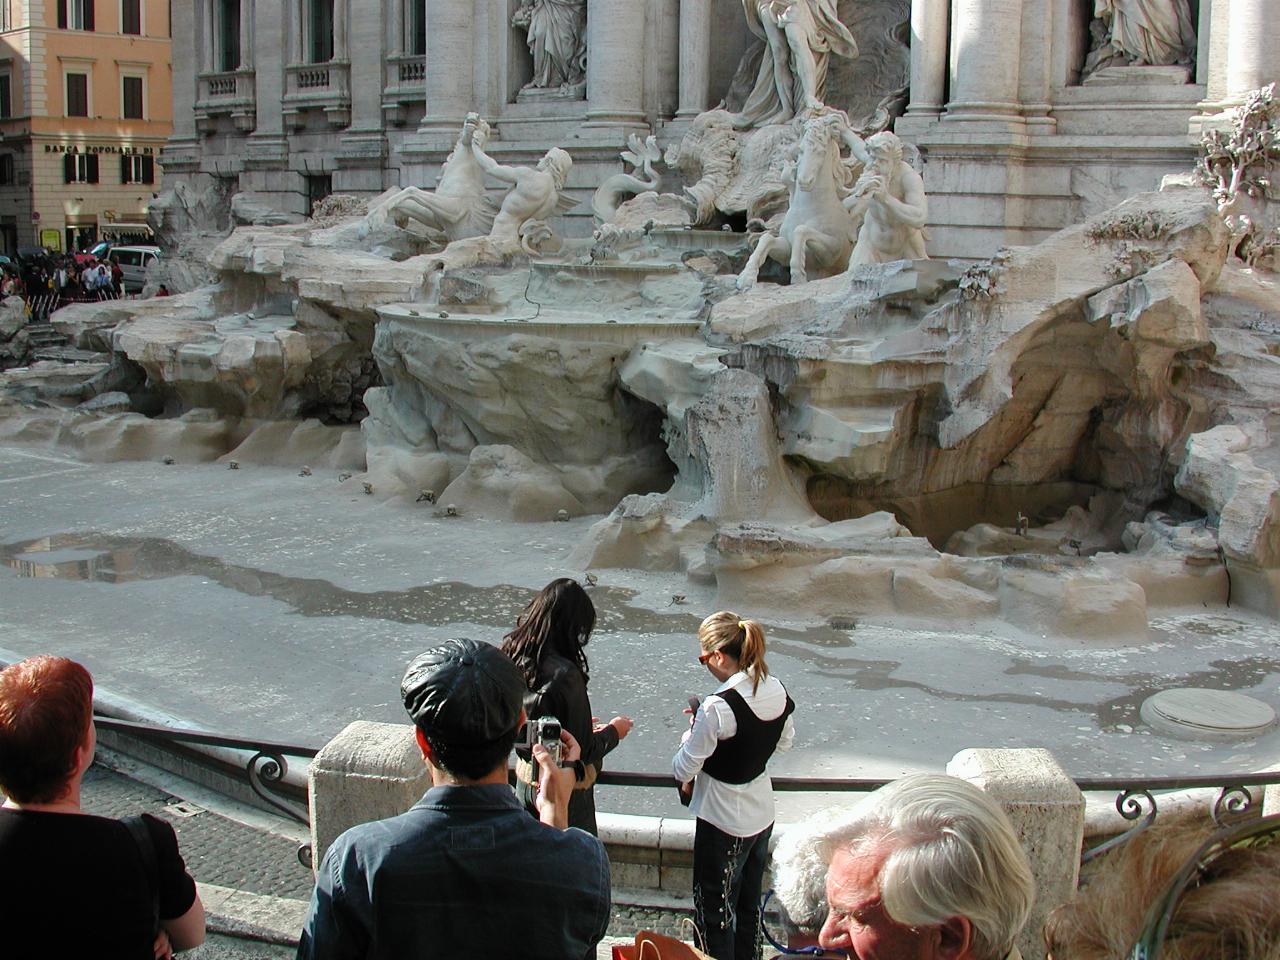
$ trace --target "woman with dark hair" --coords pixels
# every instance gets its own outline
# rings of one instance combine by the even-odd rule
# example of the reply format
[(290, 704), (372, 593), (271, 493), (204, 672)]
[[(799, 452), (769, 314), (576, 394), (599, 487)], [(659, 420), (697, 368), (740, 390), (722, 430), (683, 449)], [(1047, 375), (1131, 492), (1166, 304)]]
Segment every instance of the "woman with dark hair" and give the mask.
[[(515, 629), (505, 637), (501, 648), (521, 671), (529, 688), (524, 705), (529, 720), (554, 716), (582, 747), (582, 758), (577, 763), (578, 783), (569, 805), (569, 825), (597, 834), (593, 786), (604, 757), (632, 730), (632, 719), (618, 715), (605, 724), (596, 725), (587, 691), (589, 671), (585, 648), (595, 624), (596, 612), (587, 592), (573, 579), (562, 578), (551, 582), (529, 603), (519, 617)], [(517, 746), (517, 792), (527, 807), (534, 812), (532, 770), (527, 750)]]
[(6, 797), (0, 812), (0, 861), (8, 868), (0, 872), (0, 920), (9, 943), (45, 944), (47, 956), (158, 959), (201, 944), (205, 935), (205, 917), (195, 886), (179, 853), (175, 831), (167, 822), (146, 814), (121, 821), (85, 814), (80, 805), (82, 780), (94, 757), (96, 735), (92, 717), (93, 680), (83, 666), (65, 658), (38, 655), (0, 670), (0, 789)]

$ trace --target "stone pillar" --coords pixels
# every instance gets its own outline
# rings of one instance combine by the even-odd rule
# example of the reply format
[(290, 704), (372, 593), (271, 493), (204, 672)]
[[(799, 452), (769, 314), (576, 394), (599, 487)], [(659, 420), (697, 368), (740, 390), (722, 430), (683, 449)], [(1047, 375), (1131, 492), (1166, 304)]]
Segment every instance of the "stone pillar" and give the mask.
[(349, 60), (348, 37), (349, 0), (335, 0), (333, 15), (334, 15), (334, 41), (333, 60)]
[(200, 70), (212, 72), (218, 69), (219, 65), (218, 56), (218, 34), (215, 7), (215, 0), (205, 0), (201, 13), (201, 33), (197, 43), (198, 64)]
[(1016, 942), (1025, 960), (1045, 960), (1045, 950), (1041, 931), (1049, 912), (1072, 897), (1077, 887), (1084, 826), (1084, 797), (1050, 752), (1042, 749), (968, 749), (957, 754), (947, 766), (947, 772), (976, 784), (999, 803), (1011, 820), (1030, 861), (1037, 894), (1028, 920)]
[(284, 66), (290, 62), (290, 43), (285, 29), (287, 20), (292, 26), (293, 3), (286, 4), (287, 10), (282, 10), (280, 4), (271, 2), (253, 3), (253, 62), (266, 68), (255, 67), (256, 128), (247, 141), (249, 156), (269, 162), (282, 162), (287, 155), (287, 147), (283, 133), (282, 99), (284, 91)]
[(322, 749), (310, 763), (309, 790), (314, 868), (318, 868), (327, 849), (338, 836), (352, 826), (397, 815), (406, 811), (417, 802), (432, 783), (416, 741), (413, 726), (357, 721), (349, 725)]
[(426, 84), (426, 112), (419, 127), (421, 133), (439, 133), (451, 137), (455, 136), (466, 114), (479, 106), (472, 103), (473, 83), (474, 12), (472, 3), (467, 0), (427, 0), (426, 9), (427, 59)]
[(951, 0), (950, 99), (946, 112), (947, 119), (971, 121), (994, 121), (1006, 123), (1017, 118), (1022, 4), (1021, 0)]
[(947, 74), (949, 17), (948, 0), (913, 0), (911, 8), (911, 63), (909, 104), (906, 111), (908, 115), (920, 115), (924, 118), (935, 117), (943, 110)]
[[(387, 146), (383, 128), (382, 93), (385, 80), (384, 51), (388, 44), (388, 31), (383, 12), (385, 6), (350, 20), (344, 31), (345, 52), (335, 54), (349, 62), (350, 123), (342, 135), (333, 183), (335, 192), (369, 195), (375, 195), (383, 190)], [(353, 0), (339, 0), (345, 8)]]
[[(710, 83), (711, 35), (711, 0), (681, 0), (679, 14), (679, 96), (677, 118), (692, 118), (708, 109)], [(932, 0), (944, 4), (946, 0)]]
[(240, 0), (240, 69), (252, 69), (255, 62), (253, 47), (254, 0)]
[(391, 0), (389, 50), (392, 55), (407, 54), (408, 46), (405, 41), (406, 29), (404, 15), (404, 7), (406, 2), (415, 2), (422, 3), (426, 0)]
[(1238, 102), (1250, 91), (1280, 79), (1280, 11), (1276, 11), (1274, 0), (1231, 0), (1228, 32), (1226, 67), (1227, 99)]
[(636, 0), (588, 0), (587, 76), (586, 80), (587, 126), (633, 125), (643, 123), (643, 69), (646, 5)]

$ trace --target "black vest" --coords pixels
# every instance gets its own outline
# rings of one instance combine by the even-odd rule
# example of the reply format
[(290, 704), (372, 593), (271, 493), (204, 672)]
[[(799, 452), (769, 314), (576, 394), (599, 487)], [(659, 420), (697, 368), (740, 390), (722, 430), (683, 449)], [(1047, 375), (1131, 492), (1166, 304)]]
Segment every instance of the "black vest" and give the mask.
[(751, 709), (738, 691), (732, 689), (718, 695), (730, 706), (737, 724), (737, 732), (733, 737), (720, 740), (716, 748), (703, 764), (702, 771), (724, 783), (743, 784), (751, 782), (762, 774), (779, 741), (787, 718), (794, 710), (796, 706), (788, 694), (783, 713), (771, 720), (761, 720)]

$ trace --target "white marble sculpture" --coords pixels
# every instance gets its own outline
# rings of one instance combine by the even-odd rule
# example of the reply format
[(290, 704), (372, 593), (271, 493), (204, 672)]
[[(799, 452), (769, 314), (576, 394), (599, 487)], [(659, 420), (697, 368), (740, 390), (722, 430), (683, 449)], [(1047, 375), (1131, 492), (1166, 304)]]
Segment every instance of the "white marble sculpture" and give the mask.
[(479, 145), (472, 143), (472, 153), (480, 168), (487, 174), (510, 185), (495, 216), (488, 236), (490, 240), (519, 245), (531, 254), (540, 237), (545, 238), (551, 234), (546, 222), (551, 216), (566, 212), (577, 205), (576, 201), (561, 194), (572, 165), (571, 155), (559, 148), (551, 148), (538, 163), (536, 168), (502, 165), (487, 155)]
[(1197, 165), (1197, 174), (1200, 181), (1211, 188), (1220, 214), (1231, 232), (1230, 252), (1243, 258), (1252, 266), (1260, 265), (1266, 257), (1280, 247), (1280, 231), (1274, 225), (1268, 191), (1280, 169), (1280, 103), (1273, 83), (1249, 94), (1241, 106), (1232, 111), (1230, 127), (1223, 129), (1208, 128), (1202, 138), (1203, 154)]
[(741, 128), (786, 122), (824, 104), (829, 56), (833, 54), (847, 58), (857, 57), (858, 49), (851, 33), (838, 17), (836, 0), (742, 0), (748, 26), (766, 45), (755, 84), (734, 123)]
[(846, 268), (853, 245), (853, 219), (842, 202), (850, 177), (850, 166), (841, 155), (841, 145), (848, 146), (857, 161), (866, 162), (865, 148), (841, 112), (826, 109), (805, 120), (802, 137), (796, 145), (792, 169), (789, 206), (779, 228), (762, 234), (737, 282), (738, 289), (745, 292), (754, 286), (761, 268), (767, 257), (789, 265), (792, 285), (805, 283), (810, 275), (827, 276), (842, 272)]
[(1189, 0), (1095, 0), (1094, 7), (1096, 48), (1090, 53), (1085, 69), (1086, 75), (1107, 66), (1126, 65), (1143, 65), (1162, 66), (1192, 63), (1195, 55), (1196, 37)]
[(494, 209), (485, 197), (484, 172), (473, 151), (483, 148), (489, 136), (489, 125), (475, 112), (466, 116), (459, 138), (445, 163), (436, 189), (432, 192), (413, 186), (405, 187), (370, 208), (366, 221), (372, 226), (379, 226), (389, 220), (402, 227), (412, 220), (443, 236), (445, 243), (465, 238), (485, 235), (492, 228)]
[(926, 259), (924, 228), (927, 218), (927, 202), (922, 178), (903, 158), (903, 144), (895, 134), (886, 130), (866, 140), (865, 148), (869, 156), (866, 166), (845, 202), (846, 207), (855, 219), (861, 218), (861, 224), (849, 266), (905, 260)]
[(606, 179), (594, 193), (592, 203), (593, 211), (602, 224), (613, 220), (619, 206), (627, 199), (648, 191), (657, 190), (660, 178), (654, 170), (654, 164), (662, 160), (662, 154), (653, 135), (642, 140), (638, 134), (631, 134), (628, 140), (629, 149), (621, 153), (621, 160), (633, 167), (633, 172), (616, 174)]
[(582, 97), (585, 78), (586, 56), (586, 0), (527, 0), (513, 15), (512, 25), (526, 31), (528, 46), (533, 58), (533, 76), (521, 91), (527, 96), (530, 92), (539, 91), (575, 98)]

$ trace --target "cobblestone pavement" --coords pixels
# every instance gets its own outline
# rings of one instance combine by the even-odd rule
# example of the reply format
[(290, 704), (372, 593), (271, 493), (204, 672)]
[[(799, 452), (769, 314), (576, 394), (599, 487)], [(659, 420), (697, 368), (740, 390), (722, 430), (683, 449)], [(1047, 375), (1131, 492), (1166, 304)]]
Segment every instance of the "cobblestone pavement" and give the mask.
[(298, 862), (296, 844), (284, 838), (246, 826), (194, 805), (182, 803), (178, 798), (95, 764), (85, 776), (82, 801), (87, 813), (118, 818), (140, 813), (150, 813), (170, 823), (176, 831), (180, 850), (189, 871), (196, 880), (258, 894), (294, 899), (309, 899), (313, 885), (311, 871)]

